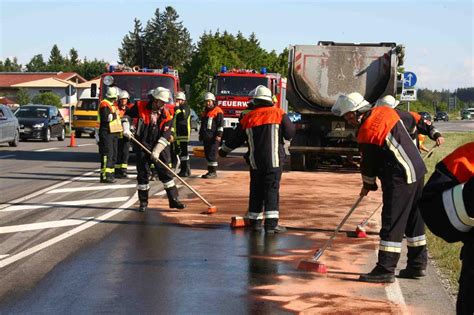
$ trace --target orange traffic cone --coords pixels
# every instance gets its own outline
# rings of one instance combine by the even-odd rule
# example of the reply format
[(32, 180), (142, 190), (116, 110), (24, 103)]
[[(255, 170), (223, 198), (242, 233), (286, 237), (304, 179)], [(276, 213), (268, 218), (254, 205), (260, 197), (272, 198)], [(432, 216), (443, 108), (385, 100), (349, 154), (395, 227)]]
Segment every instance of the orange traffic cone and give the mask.
[(68, 147), (77, 147), (75, 139), (75, 133), (73, 132), (71, 132), (70, 139), (70, 145), (69, 143)]

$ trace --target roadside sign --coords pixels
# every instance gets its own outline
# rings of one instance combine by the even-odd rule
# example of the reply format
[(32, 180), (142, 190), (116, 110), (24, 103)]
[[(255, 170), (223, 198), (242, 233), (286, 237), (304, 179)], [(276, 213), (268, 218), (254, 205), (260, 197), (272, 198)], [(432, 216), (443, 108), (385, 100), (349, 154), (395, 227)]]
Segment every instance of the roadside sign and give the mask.
[(417, 77), (416, 77), (415, 73), (411, 72), (404, 72), (403, 76), (404, 80), (404, 88), (409, 88), (414, 87), (417, 81)]
[(76, 88), (72, 85), (68, 85), (65, 90), (66, 95), (71, 96), (75, 94), (76, 92)]
[(404, 89), (401, 94), (400, 99), (402, 101), (416, 101), (417, 99), (417, 90), (415, 89)]

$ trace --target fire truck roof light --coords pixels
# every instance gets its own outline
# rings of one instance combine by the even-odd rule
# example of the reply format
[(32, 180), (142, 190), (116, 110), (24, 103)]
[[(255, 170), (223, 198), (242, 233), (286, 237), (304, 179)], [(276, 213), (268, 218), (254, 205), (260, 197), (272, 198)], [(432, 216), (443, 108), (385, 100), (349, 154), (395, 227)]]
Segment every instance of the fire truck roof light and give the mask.
[(267, 72), (267, 68), (265, 67), (261, 67), (260, 73), (262, 74), (266, 74)]
[(227, 67), (226, 66), (222, 66), (220, 72), (222, 73), (226, 73), (227, 71)]
[(164, 66), (163, 69), (163, 74), (167, 74), (169, 71), (169, 70), (168, 66)]
[(113, 65), (109, 65), (109, 71), (107, 72), (114, 72), (115, 71), (115, 67)]

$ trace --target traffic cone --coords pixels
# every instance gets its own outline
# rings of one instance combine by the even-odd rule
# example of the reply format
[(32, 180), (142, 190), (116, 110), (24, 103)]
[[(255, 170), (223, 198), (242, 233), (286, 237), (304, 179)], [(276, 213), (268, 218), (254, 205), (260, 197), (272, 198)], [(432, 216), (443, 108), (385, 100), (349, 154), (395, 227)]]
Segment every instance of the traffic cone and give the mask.
[(75, 133), (73, 132), (71, 132), (70, 137), (70, 145), (69, 143), (68, 147), (77, 147), (75, 139)]

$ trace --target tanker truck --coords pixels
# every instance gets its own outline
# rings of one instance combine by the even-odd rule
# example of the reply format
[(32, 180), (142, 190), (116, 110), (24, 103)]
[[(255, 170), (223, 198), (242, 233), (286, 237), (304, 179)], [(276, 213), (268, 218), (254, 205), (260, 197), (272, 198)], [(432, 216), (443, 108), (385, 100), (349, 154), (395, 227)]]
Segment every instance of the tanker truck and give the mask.
[(356, 140), (356, 130), (347, 125), (343, 118), (334, 116), (331, 112), (331, 108), (335, 103), (339, 95), (354, 92), (359, 92), (371, 103), (386, 95), (395, 95), (401, 92), (403, 76), (398, 72), (398, 67), (403, 64), (404, 46), (393, 43), (361, 44), (325, 42), (321, 41), (316, 45), (297, 45), (289, 47), (289, 63), (287, 89), (287, 100), (294, 110), (301, 114), (301, 120), (296, 123), (297, 133), (290, 143), (291, 169), (301, 171), (322, 168), (356, 167), (358, 158), (360, 158)]

